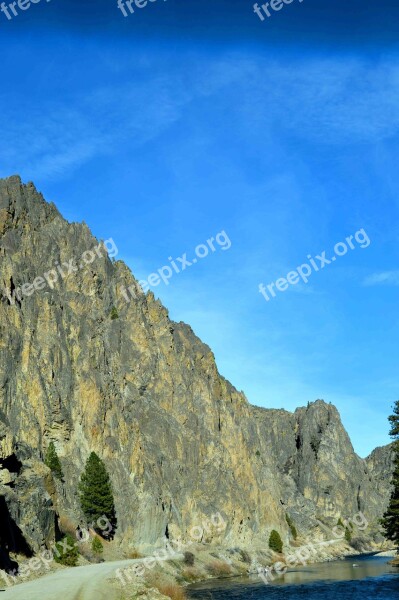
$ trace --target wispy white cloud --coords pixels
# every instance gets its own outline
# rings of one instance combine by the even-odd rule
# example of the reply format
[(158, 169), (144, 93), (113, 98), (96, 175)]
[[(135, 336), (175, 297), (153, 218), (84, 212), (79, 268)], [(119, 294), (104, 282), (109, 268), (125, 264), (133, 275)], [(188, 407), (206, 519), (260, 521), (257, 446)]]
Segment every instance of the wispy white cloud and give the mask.
[[(131, 151), (161, 135), (176, 123), (184, 120), (191, 110), (213, 110), (211, 106), (205, 109), (202, 105), (211, 99), (216, 112), (223, 105), (232, 128), (246, 136), (261, 135), (263, 140), (274, 137), (277, 125), (294, 136), (327, 144), (374, 142), (394, 136), (399, 132), (399, 65), (394, 58), (373, 66), (359, 59), (302, 59), (291, 65), (288, 61), (274, 61), (250, 54), (232, 54), (213, 58), (190, 57), (190, 66), (175, 57), (163, 61), (157, 56), (147, 56), (145, 62), (137, 60), (135, 67), (126, 59), (126, 71), (121, 70), (117, 85), (96, 85), (88, 93), (72, 92), (62, 100), (46, 98), (39, 111), (28, 109), (17, 114), (5, 105), (0, 118), (2, 137), (0, 144), (0, 158), (6, 171), (13, 171), (22, 164), (31, 176), (58, 177), (98, 156), (119, 151)], [(23, 101), (19, 97), (14, 100), (23, 107)]]
[(388, 271), (376, 273), (370, 275), (365, 278), (362, 284), (368, 286), (382, 285), (386, 285), (399, 286), (399, 270), (392, 271)]

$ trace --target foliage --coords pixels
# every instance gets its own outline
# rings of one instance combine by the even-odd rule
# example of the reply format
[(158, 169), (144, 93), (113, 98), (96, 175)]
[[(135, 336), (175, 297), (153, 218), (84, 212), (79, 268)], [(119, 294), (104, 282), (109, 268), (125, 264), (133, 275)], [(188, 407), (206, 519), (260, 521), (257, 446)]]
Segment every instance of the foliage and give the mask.
[(51, 441), (48, 447), (45, 459), (45, 463), (47, 467), (51, 470), (55, 477), (61, 480), (63, 479), (64, 475), (63, 476), (62, 466), (55, 448), (55, 444)]
[(345, 540), (349, 543), (351, 543), (352, 539), (352, 532), (350, 528), (343, 522), (341, 517), (340, 517), (337, 522), (337, 527), (338, 527), (342, 530), (344, 530), (344, 536)]
[[(92, 452), (87, 460), (85, 470), (81, 477), (79, 487), (81, 508), (88, 522), (97, 532), (106, 537), (112, 537), (116, 524), (114, 500), (110, 479), (104, 464), (97, 454)], [(98, 528), (97, 522), (102, 517), (106, 517), (110, 522), (112, 526), (112, 531), (106, 534)]]
[(282, 540), (280, 535), (276, 530), (272, 530), (272, 531), (269, 538), (269, 548), (276, 552), (281, 553), (283, 549), (283, 545)]
[(286, 512), (286, 520), (291, 532), (293, 539), (296, 540), (298, 536), (296, 527), (295, 526), (293, 521), (290, 516)]
[(111, 321), (119, 318), (119, 315), (116, 307), (114, 306), (113, 306), (110, 312)]
[(195, 557), (193, 553), (188, 551), (185, 551), (184, 554), (184, 564), (188, 566), (193, 566), (195, 561)]
[(350, 545), (352, 538), (352, 534), (349, 528), (347, 526), (345, 529), (345, 539)]
[(103, 546), (103, 545), (99, 537), (98, 538), (97, 536), (92, 539), (91, 548), (94, 554), (102, 554), (104, 549)]
[(249, 554), (246, 550), (242, 549), (241, 548), (240, 553), (242, 561), (249, 564), (252, 562), (251, 558)]
[(65, 566), (73, 567), (77, 566), (79, 554), (77, 541), (69, 533), (60, 541), (55, 544), (54, 554), (54, 558), (56, 562)]
[(390, 435), (394, 441), (393, 447), (394, 451), (394, 471), (392, 481), (393, 488), (388, 508), (382, 520), (382, 524), (386, 537), (393, 542), (398, 548), (399, 553), (399, 399), (395, 404), (393, 410), (393, 414), (388, 418), (391, 426)]

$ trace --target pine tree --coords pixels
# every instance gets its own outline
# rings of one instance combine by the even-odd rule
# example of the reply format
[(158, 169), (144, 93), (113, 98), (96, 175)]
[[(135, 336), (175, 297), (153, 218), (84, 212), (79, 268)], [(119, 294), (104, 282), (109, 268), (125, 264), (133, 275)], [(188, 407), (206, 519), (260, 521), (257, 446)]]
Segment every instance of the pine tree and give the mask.
[(281, 553), (283, 549), (283, 543), (280, 535), (276, 530), (272, 530), (269, 540), (269, 548), (276, 552)]
[(103, 462), (96, 453), (92, 452), (87, 460), (85, 470), (81, 477), (81, 480), (79, 485), (81, 508), (88, 522), (99, 534), (104, 535), (96, 522), (102, 517), (106, 517), (112, 525), (112, 531), (106, 534), (106, 537), (112, 537), (112, 533), (116, 526), (116, 521), (114, 499), (110, 479)]
[(54, 553), (54, 558), (56, 562), (65, 566), (76, 567), (78, 562), (79, 554), (78, 545), (76, 541), (70, 534), (66, 534), (66, 535), (61, 541), (55, 544)]
[(399, 552), (399, 399), (395, 404), (393, 410), (393, 414), (388, 418), (391, 425), (390, 435), (394, 441), (393, 445), (394, 455), (394, 470), (392, 482), (393, 490), (388, 508), (382, 520), (382, 524), (387, 538), (393, 542), (398, 548), (398, 554)]
[(45, 459), (45, 463), (47, 467), (49, 467), (52, 472), (58, 479), (62, 480), (64, 476), (63, 473), (61, 463), (57, 454), (54, 443), (51, 441), (48, 447)]

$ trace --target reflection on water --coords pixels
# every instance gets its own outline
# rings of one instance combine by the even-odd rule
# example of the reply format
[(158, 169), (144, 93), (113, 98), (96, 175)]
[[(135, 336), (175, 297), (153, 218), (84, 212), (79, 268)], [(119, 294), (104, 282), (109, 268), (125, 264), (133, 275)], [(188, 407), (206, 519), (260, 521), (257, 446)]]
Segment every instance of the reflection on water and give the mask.
[(232, 600), (243, 600), (249, 598), (253, 600), (278, 600), (282, 599), (287, 600), (307, 599), (312, 600), (399, 600), (399, 569), (389, 566), (387, 557), (353, 557), (348, 559), (304, 567), (300, 567), (292, 570), (271, 584), (266, 585), (255, 576), (244, 579), (228, 579), (208, 582), (189, 587), (189, 597), (193, 599)]

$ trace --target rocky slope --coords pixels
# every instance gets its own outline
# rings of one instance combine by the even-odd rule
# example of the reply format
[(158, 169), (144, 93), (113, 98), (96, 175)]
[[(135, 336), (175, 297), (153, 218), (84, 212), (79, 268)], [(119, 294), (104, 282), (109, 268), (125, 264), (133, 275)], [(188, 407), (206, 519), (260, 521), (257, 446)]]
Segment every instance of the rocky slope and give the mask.
[[(211, 350), (196, 337), (189, 326), (170, 321), (167, 311), (151, 293), (143, 294), (125, 263), (111, 260), (105, 252), (93, 251), (100, 246), (85, 224), (67, 223), (52, 204), (47, 204), (32, 184), (23, 185), (17, 176), (0, 182), (0, 535), (3, 550), (36, 551), (53, 538), (58, 515), (67, 515), (76, 524), (81, 518), (76, 492), (78, 479), (90, 450), (96, 451), (106, 462), (114, 486), (118, 521), (117, 540), (126, 545), (157, 545), (167, 536), (187, 538), (189, 530), (220, 511), (228, 526), (222, 537), (214, 532), (204, 533), (204, 540), (231, 545), (264, 545), (272, 527), (278, 529), (287, 543), (291, 537), (285, 514), (290, 514), (302, 536), (310, 535), (321, 521), (334, 526), (339, 517), (348, 518), (362, 510), (370, 524), (368, 534), (375, 535), (379, 519), (388, 501), (391, 464), (390, 447), (376, 450), (366, 461), (356, 456), (336, 409), (320, 400), (294, 412), (256, 408), (219, 374)], [(55, 444), (63, 465), (65, 484), (55, 483), (41, 460), (51, 439)], [(65, 271), (73, 258), (77, 271), (49, 286), (36, 279), (58, 266)], [(122, 287), (135, 286), (137, 296), (128, 303), (123, 300)], [(91, 264), (83, 265), (81, 257), (90, 250), (96, 255)], [(29, 286), (20, 293), (18, 287), (36, 281), (36, 290)]]

